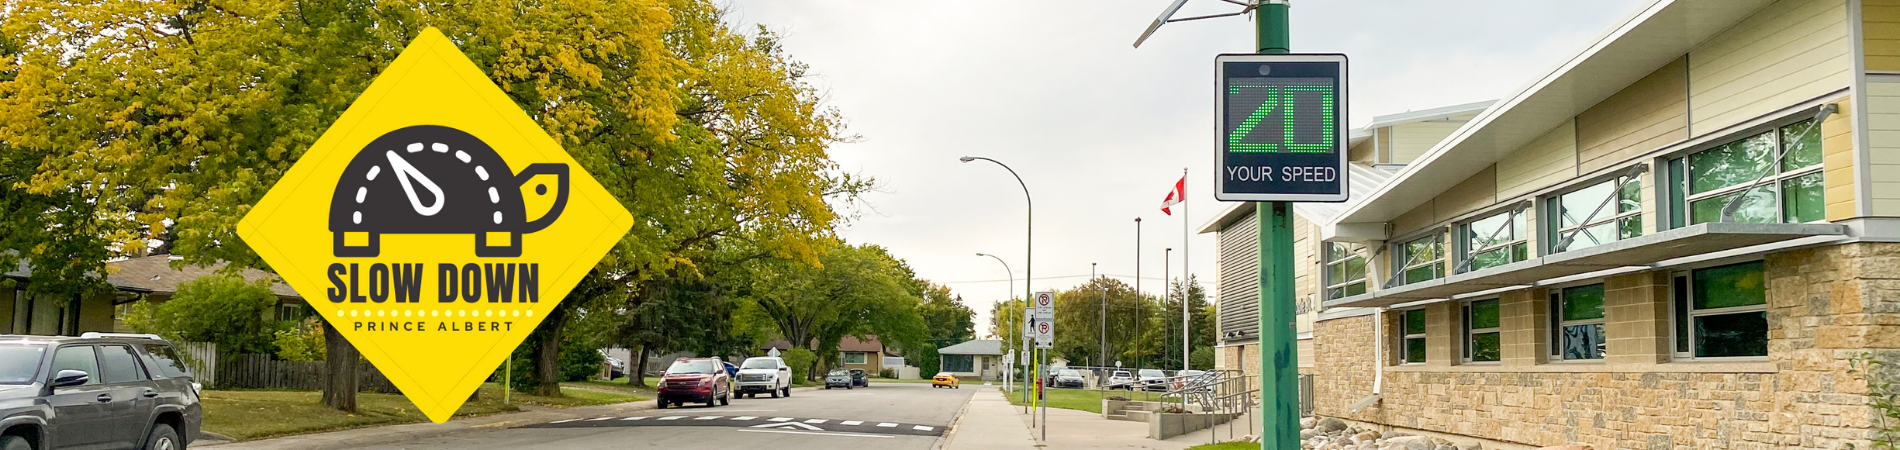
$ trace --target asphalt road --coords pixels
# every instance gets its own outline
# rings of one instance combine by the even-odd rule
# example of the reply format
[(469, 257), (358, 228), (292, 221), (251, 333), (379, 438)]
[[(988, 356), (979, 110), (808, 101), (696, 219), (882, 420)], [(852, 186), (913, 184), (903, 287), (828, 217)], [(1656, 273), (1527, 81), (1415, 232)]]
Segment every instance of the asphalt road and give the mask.
[(931, 449), (969, 399), (974, 389), (935, 389), (924, 383), (875, 383), (870, 388), (819, 390), (796, 390), (790, 398), (734, 398), (729, 406), (691, 406), (641, 411), (623, 416), (601, 417), (472, 432), (387, 445), (372, 448), (466, 450), (538, 448), (583, 449), (665, 448), (670, 450), (689, 449), (833, 450), (842, 448)]

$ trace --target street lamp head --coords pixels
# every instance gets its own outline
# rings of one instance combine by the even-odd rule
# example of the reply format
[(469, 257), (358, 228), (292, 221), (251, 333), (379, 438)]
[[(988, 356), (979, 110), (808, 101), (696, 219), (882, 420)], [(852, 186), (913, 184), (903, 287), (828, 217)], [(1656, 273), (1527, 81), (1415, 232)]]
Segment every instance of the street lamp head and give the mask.
[(965, 156), (959, 158), (960, 161), (966, 163), (973, 161), (977, 159), (976, 157)]
[(989, 254), (985, 253), (976, 253), (976, 256), (990, 256)]
[(1141, 222), (1142, 220), (1142, 219), (1138, 217), (1133, 220), (1136, 222)]

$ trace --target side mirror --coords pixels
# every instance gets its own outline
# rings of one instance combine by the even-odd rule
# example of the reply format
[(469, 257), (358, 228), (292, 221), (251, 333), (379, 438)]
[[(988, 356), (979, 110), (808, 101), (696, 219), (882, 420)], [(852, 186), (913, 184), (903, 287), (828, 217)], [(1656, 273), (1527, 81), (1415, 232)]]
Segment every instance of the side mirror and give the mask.
[(89, 382), (90, 378), (88, 373), (80, 370), (72, 370), (68, 369), (59, 371), (54, 379), (51, 386), (55, 388), (83, 385)]

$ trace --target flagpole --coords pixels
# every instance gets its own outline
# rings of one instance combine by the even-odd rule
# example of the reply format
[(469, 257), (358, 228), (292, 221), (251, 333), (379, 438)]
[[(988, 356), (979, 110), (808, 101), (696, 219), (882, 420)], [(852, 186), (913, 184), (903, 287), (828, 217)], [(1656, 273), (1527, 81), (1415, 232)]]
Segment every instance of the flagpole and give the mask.
[(1183, 168), (1181, 207), (1183, 212), (1183, 253), (1184, 257), (1183, 268), (1183, 295), (1181, 301), (1183, 305), (1182, 313), (1183, 327), (1183, 366), (1183, 370), (1191, 369), (1190, 344), (1190, 317), (1188, 297), (1190, 291), (1185, 282), (1191, 278), (1189, 241), (1190, 233), (1185, 191), (1185, 183), (1188, 173), (1188, 168)]

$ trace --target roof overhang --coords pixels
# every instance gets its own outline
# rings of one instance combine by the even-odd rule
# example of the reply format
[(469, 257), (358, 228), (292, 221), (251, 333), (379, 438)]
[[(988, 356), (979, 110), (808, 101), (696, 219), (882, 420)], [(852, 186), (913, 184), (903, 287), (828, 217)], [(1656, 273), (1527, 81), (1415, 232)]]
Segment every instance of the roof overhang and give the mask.
[(1796, 241), (1809, 238), (1842, 239), (1847, 238), (1847, 226), (1840, 224), (1793, 224), (1703, 223), (1686, 227), (1498, 266), (1324, 302), (1325, 308), (1346, 307), (1376, 307), (1435, 300), (1444, 300), (1495, 291), (1535, 287), (1569, 281), (1567, 277), (1627, 268), (1653, 269), (1671, 266), (1681, 259), (1701, 255), (1719, 255), (1725, 251), (1775, 244), (1817, 244), (1821, 242)]
[(1394, 180), (1368, 196), (1355, 196), (1331, 223), (1386, 223), (1432, 199), (1580, 113), (1685, 54), (1695, 46), (1752, 14), (1771, 0), (1653, 0), (1594, 41), (1581, 52), (1478, 115), (1397, 174)]

